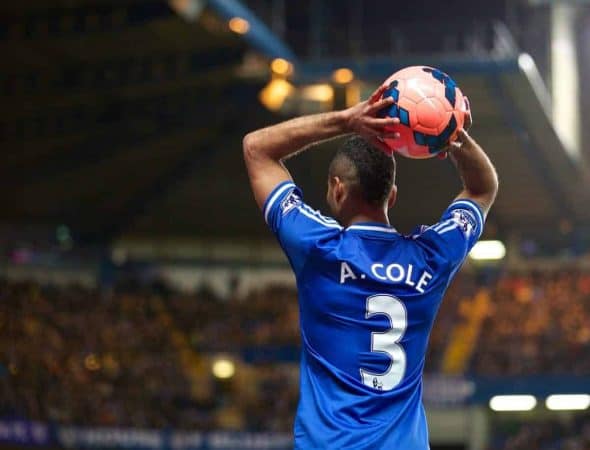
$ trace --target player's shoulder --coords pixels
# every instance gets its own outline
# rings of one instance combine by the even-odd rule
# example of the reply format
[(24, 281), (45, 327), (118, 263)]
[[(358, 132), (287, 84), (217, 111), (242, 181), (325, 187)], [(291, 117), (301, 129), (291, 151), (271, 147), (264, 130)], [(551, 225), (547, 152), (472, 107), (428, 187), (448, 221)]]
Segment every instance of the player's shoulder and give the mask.
[(276, 211), (281, 212), (283, 215), (289, 210), (285, 208), (287, 199), (290, 199), (292, 206), (295, 206), (302, 201), (302, 192), (292, 181), (288, 180), (277, 184), (267, 197), (262, 208), (264, 216), (266, 222), (269, 223), (270, 215)]
[(318, 233), (340, 233), (344, 228), (334, 219), (321, 213), (320, 211), (313, 208), (304, 201), (302, 190), (291, 181), (279, 183), (269, 195), (263, 207), (264, 216), (267, 223), (275, 228), (279, 228), (286, 227), (292, 233), (302, 235), (311, 230), (316, 237)]
[(334, 218), (324, 215), (320, 211), (313, 208), (307, 204), (302, 201), (297, 207), (299, 213), (307, 217), (308, 219), (324, 228), (331, 230), (331, 234), (337, 234), (343, 231), (344, 229)]
[(469, 199), (461, 199), (454, 200), (445, 211), (438, 222), (432, 225), (423, 225), (416, 227), (408, 237), (413, 241), (431, 264), (436, 265), (450, 265), (454, 267), (462, 263), (470, 250), (482, 234), (485, 220), (484, 212), (477, 203)]
[(457, 199), (450, 204), (443, 214), (439, 221), (431, 225), (419, 225), (407, 236), (409, 239), (416, 240), (431, 234), (438, 235), (443, 235), (455, 230), (458, 230), (467, 237), (473, 234), (480, 234), (483, 228), (485, 221), (485, 216), (483, 211), (477, 203), (469, 199)]

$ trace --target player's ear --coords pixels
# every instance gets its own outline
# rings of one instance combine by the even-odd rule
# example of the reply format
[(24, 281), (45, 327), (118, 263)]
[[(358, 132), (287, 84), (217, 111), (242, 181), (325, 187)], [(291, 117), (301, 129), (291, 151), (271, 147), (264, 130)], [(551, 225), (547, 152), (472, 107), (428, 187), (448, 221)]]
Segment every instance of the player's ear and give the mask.
[(328, 177), (328, 185), (333, 189), (336, 185), (338, 178), (337, 176), (332, 176), (332, 175)]
[(334, 176), (333, 178), (334, 182), (333, 187), (332, 185), (334, 199), (338, 205), (339, 204), (340, 204), (346, 194), (346, 186), (338, 176)]
[(388, 200), (388, 209), (392, 208), (397, 198), (397, 186), (395, 185), (393, 185)]
[(329, 176), (328, 179), (328, 195), (332, 195), (333, 196), (336, 190), (338, 184), (338, 180), (339, 180), (337, 176)]

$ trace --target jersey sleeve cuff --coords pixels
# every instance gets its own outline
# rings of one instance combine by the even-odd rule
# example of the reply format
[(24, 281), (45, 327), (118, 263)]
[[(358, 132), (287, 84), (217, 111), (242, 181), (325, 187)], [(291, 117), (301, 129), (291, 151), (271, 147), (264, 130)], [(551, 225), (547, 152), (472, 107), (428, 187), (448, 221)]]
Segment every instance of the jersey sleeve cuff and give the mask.
[(297, 186), (291, 181), (283, 181), (277, 185), (269, 195), (266, 200), (264, 204), (263, 211), (265, 222), (268, 223), (269, 216), (271, 211), (273, 207), (277, 202), (285, 193), (291, 189), (295, 188)]
[(479, 230), (483, 229), (485, 221), (485, 216), (481, 208), (475, 201), (468, 199), (460, 199), (455, 201), (451, 204), (449, 209), (451, 210), (459, 208), (470, 209), (468, 210), (472, 211), (478, 223)]

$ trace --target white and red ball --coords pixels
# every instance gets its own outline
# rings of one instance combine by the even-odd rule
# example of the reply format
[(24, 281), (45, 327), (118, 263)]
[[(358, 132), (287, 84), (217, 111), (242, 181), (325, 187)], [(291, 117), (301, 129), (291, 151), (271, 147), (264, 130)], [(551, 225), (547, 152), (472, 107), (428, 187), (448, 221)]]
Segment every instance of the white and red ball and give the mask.
[(401, 70), (390, 76), (385, 82), (387, 88), (382, 97), (393, 97), (395, 102), (392, 106), (381, 112), (381, 116), (399, 117), (400, 123), (394, 126), (389, 130), (399, 133), (401, 137), (394, 139), (384, 139), (387, 146), (394, 152), (410, 158), (420, 159), (429, 158), (435, 156), (451, 142), (457, 138), (458, 131), (463, 128), (465, 119), (469, 106), (465, 98), (453, 79), (443, 72), (435, 68), (424, 66), (412, 66)]

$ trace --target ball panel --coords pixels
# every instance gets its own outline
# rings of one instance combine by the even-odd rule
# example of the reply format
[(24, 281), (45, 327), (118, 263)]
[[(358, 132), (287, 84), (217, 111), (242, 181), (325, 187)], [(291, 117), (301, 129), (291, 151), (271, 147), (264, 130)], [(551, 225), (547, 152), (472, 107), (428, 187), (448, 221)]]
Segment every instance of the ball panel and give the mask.
[(446, 127), (450, 121), (453, 115), (453, 111), (448, 111), (444, 113), (444, 117), (440, 124), (437, 128), (435, 134), (438, 135), (444, 132), (444, 131)]
[(426, 127), (419, 123), (419, 124), (414, 127), (413, 126), (414, 131), (430, 136), (436, 136), (439, 134), (436, 127)]
[(445, 107), (441, 99), (434, 97), (428, 97), (419, 102), (415, 107), (415, 111), (417, 118), (418, 126), (425, 128), (432, 129), (436, 132), (436, 131), (441, 125), (445, 125), (445, 119), (447, 118), (445, 114)]
[(441, 104), (446, 111), (450, 111), (454, 110), (454, 106), (450, 103), (446, 97), (446, 90), (444, 85), (438, 82), (435, 86), (435, 95), (441, 102)]
[(412, 129), (403, 125), (399, 124), (389, 128), (388, 131), (396, 132), (401, 135), (398, 139), (384, 139), (385, 143), (396, 153), (412, 159), (424, 159), (434, 157), (438, 152), (438, 150), (432, 149), (425, 145), (421, 145), (416, 142), (415, 133)]
[(416, 78), (407, 80), (405, 84), (402, 96), (411, 100), (416, 103), (420, 102), (425, 98), (431, 97), (435, 97), (437, 94), (436, 88), (438, 87), (426, 79)]
[(386, 80), (385, 84), (388, 84), (395, 79), (403, 80), (412, 79), (419, 79), (417, 78), (431, 79), (432, 77), (431, 73), (427, 70), (436, 70), (428, 66), (411, 66), (400, 70), (396, 72), (392, 75)]
[(411, 127), (418, 125), (418, 121), (415, 109), (416, 109), (416, 104), (409, 99), (405, 97), (401, 97), (397, 105), (398, 113), (395, 117), (400, 117), (400, 122), (401, 120), (400, 113), (402, 109), (407, 112), (408, 119), (405, 123)]
[(434, 157), (438, 152), (433, 153), (429, 151), (429, 148), (424, 146), (419, 146), (417, 145), (412, 147), (413, 152), (411, 152), (409, 157), (413, 159), (428, 159)]

